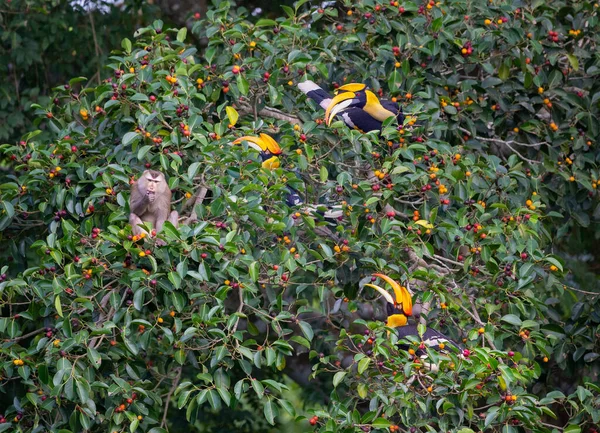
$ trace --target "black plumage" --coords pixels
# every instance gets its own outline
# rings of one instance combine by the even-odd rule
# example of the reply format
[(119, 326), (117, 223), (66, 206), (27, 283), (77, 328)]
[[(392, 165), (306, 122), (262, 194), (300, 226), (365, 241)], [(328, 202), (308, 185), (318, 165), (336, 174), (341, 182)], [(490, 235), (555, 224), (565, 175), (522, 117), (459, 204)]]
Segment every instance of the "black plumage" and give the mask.
[[(383, 122), (390, 117), (396, 117), (400, 124), (405, 120), (401, 108), (397, 103), (385, 100), (381, 101), (371, 91), (367, 90), (365, 85), (359, 84), (353, 84), (342, 86), (339, 90), (340, 94), (334, 97), (310, 80), (297, 84), (300, 90), (326, 110), (326, 120), (329, 124), (331, 117), (337, 116), (341, 118), (347, 126), (365, 132), (381, 130)], [(330, 117), (329, 111), (334, 112)]]

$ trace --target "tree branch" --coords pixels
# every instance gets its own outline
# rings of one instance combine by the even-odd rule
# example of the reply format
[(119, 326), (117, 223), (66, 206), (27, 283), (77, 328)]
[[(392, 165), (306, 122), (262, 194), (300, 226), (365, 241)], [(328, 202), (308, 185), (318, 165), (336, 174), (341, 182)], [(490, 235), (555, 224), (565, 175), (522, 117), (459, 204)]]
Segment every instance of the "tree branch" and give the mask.
[[(513, 144), (528, 147), (533, 147), (542, 145), (546, 145), (549, 143), (545, 142), (533, 143), (531, 144), (519, 142), (512, 140), (506, 141), (501, 139), (495, 138), (489, 138), (478, 136), (473, 136), (478, 140), (486, 142), (492, 142), (505, 145), (515, 153), (522, 159), (531, 164), (541, 163), (541, 161), (533, 160), (528, 158), (524, 156), (517, 150), (511, 145)], [(464, 128), (460, 127), (459, 126), (459, 130), (468, 134), (471, 135), (471, 132)]]
[[(260, 117), (268, 117), (288, 122), (292, 124), (296, 124), (301, 125), (302, 123), (298, 117), (290, 115), (279, 110), (271, 107), (266, 106), (259, 110), (256, 114)], [(240, 116), (250, 114), (255, 114), (255, 109), (247, 103), (242, 102), (238, 102), (239, 112)]]
[(167, 395), (165, 406), (161, 423), (161, 428), (166, 428), (166, 421), (169, 407), (172, 395), (175, 390), (179, 384), (181, 378), (182, 372), (182, 367), (176, 368), (177, 374), (173, 383)]

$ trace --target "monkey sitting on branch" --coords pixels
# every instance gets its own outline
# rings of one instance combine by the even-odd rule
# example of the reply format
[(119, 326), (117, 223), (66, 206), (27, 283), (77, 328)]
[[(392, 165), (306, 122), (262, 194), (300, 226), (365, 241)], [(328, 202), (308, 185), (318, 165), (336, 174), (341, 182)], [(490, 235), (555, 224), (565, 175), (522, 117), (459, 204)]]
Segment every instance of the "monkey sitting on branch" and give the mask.
[[(165, 221), (169, 221), (177, 228), (179, 215), (175, 210), (171, 211), (171, 200), (172, 194), (169, 188), (163, 173), (153, 170), (145, 170), (140, 178), (135, 182), (131, 184), (130, 205), (130, 212), (129, 221), (132, 226), (133, 235), (139, 236), (143, 233), (148, 233), (140, 225), (146, 223), (151, 223), (153, 228), (153, 234), (160, 232)], [(164, 241), (158, 240), (157, 245), (161, 246), (166, 245)]]

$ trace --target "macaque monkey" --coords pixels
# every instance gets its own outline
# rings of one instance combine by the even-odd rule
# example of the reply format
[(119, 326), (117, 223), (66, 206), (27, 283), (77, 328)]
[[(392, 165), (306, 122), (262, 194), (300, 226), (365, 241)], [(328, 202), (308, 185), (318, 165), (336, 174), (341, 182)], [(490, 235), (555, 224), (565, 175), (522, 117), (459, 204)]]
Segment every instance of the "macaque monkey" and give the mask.
[[(146, 223), (151, 223), (155, 233), (160, 232), (166, 220), (170, 221), (173, 225), (177, 226), (179, 216), (177, 211), (171, 211), (171, 200), (172, 194), (162, 172), (151, 170), (146, 170), (138, 180), (131, 185), (130, 204), (130, 212), (129, 221), (132, 226), (132, 230), (133, 234), (138, 236), (147, 232), (138, 225)], [(158, 241), (157, 245), (164, 245), (164, 241)]]

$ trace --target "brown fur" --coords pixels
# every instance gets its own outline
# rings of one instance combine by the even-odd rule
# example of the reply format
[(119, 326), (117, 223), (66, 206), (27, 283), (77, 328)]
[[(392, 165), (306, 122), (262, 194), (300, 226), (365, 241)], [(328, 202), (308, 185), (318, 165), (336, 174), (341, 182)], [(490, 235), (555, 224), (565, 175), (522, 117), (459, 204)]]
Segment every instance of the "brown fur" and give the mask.
[(161, 172), (153, 170), (146, 170), (138, 180), (131, 185), (130, 206), (130, 215), (129, 220), (132, 227), (133, 235), (139, 235), (146, 232), (138, 224), (150, 223), (157, 233), (162, 229), (164, 222), (168, 220), (177, 227), (178, 215), (177, 211), (171, 211), (171, 199), (172, 195), (165, 178)]

